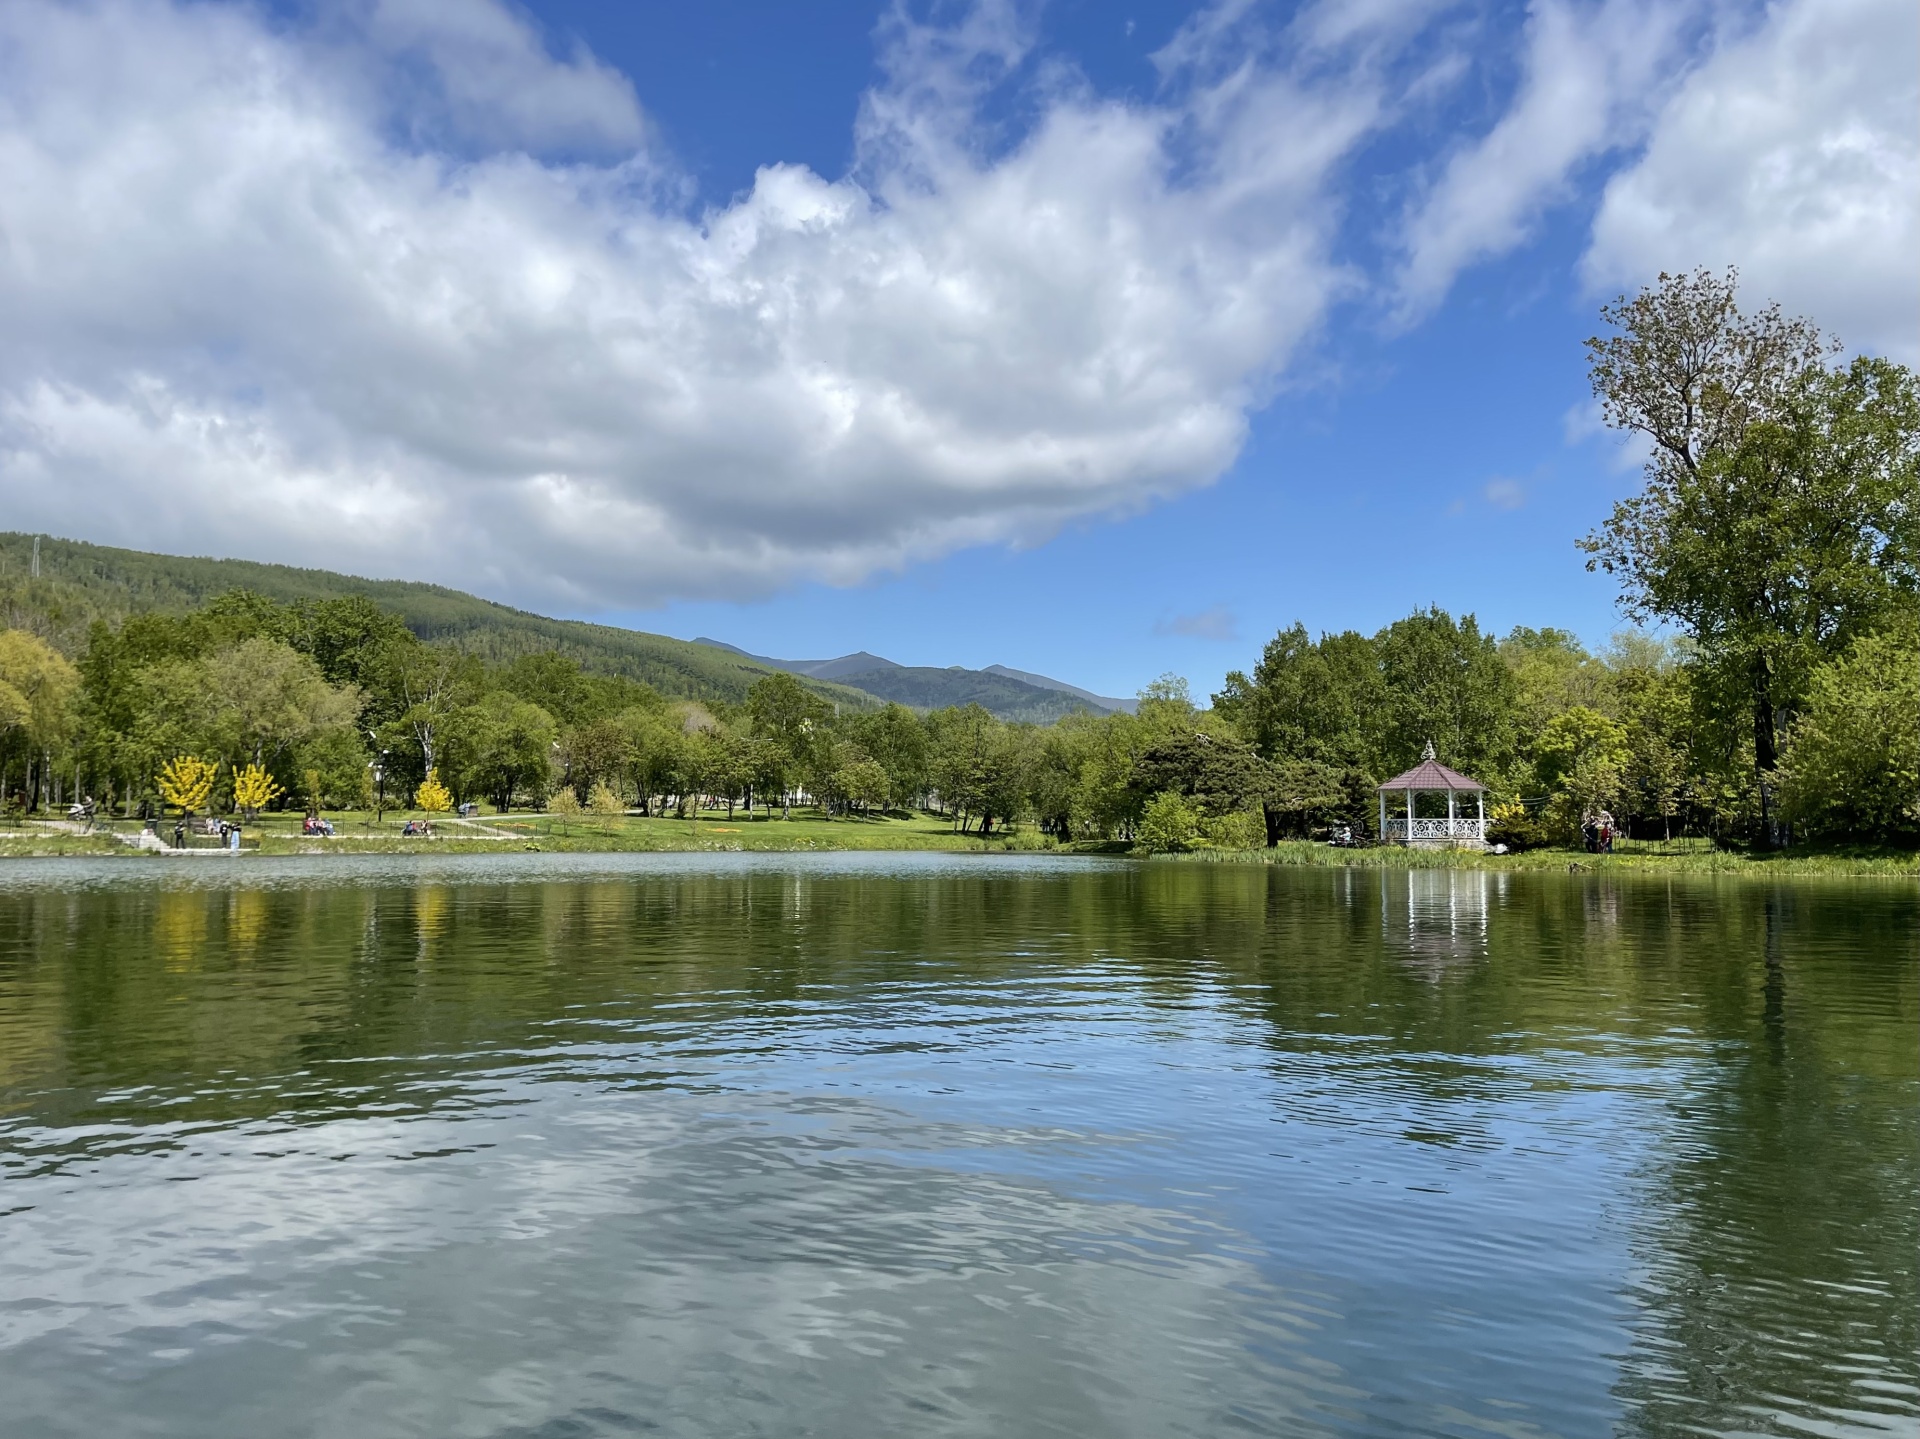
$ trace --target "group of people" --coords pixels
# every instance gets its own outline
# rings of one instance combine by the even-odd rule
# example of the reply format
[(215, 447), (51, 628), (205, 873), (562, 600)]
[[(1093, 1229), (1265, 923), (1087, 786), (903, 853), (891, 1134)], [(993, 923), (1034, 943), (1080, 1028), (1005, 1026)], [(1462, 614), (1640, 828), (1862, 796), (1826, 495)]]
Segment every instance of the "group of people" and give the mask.
[[(241, 827), (240, 822), (223, 819), (216, 821), (210, 817), (204, 820), (195, 820), (192, 832), (218, 836), (221, 848), (237, 851), (240, 847)], [(189, 831), (188, 821), (183, 817), (175, 822), (172, 839), (173, 849), (187, 848), (186, 842)], [(151, 820), (147, 826), (150, 831), (155, 827)]]
[(335, 829), (332, 823), (316, 813), (309, 812), (304, 818), (302, 831), (303, 835), (331, 837), (335, 836)]
[(1615, 834), (1613, 817), (1610, 812), (1603, 809), (1596, 814), (1585, 815), (1582, 822), (1582, 835), (1586, 850), (1590, 853), (1612, 853)]

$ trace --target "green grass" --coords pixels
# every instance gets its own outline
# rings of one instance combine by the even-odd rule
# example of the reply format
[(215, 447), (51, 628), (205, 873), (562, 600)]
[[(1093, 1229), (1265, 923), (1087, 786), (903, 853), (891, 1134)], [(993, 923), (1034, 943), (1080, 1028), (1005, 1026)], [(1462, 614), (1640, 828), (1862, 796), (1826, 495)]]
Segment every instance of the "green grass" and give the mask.
[(1190, 861), (1324, 867), (1585, 871), (1623, 873), (1728, 873), (1752, 875), (1920, 876), (1920, 852), (1876, 846), (1800, 847), (1777, 853), (1716, 849), (1708, 840), (1686, 840), (1663, 844), (1648, 842), (1617, 844), (1613, 855), (1594, 855), (1578, 849), (1546, 848), (1504, 855), (1442, 850), (1412, 850), (1396, 846), (1344, 851), (1318, 843), (1284, 842), (1274, 849), (1251, 851), (1200, 851), (1181, 857)]
[[(584, 816), (564, 819), (545, 814), (484, 815), (474, 827), (446, 818), (390, 813), (378, 824), (362, 813), (329, 814), (338, 834), (332, 839), (303, 836), (299, 814), (269, 814), (244, 829), (248, 852), (270, 855), (329, 853), (487, 853), (535, 849), (559, 852), (891, 851), (982, 852), (1035, 851), (1089, 855), (1130, 853), (1123, 843), (1056, 844), (1029, 827), (985, 836), (958, 832), (941, 816), (923, 813), (856, 818), (826, 818), (812, 810), (795, 810), (792, 819), (706, 810), (698, 819)], [(1204, 850), (1171, 858), (1181, 862), (1327, 867), (1741, 874), (1920, 877), (1920, 852), (1871, 846), (1805, 847), (1770, 853), (1716, 849), (1709, 840), (1688, 838), (1665, 843), (1621, 840), (1611, 856), (1555, 847), (1506, 855), (1388, 847), (1344, 851), (1319, 843), (1286, 842), (1273, 849), (1245, 851)], [(143, 854), (105, 834), (74, 836), (26, 820), (0, 834), (0, 856)], [(431, 818), (437, 833), (428, 839), (401, 837), (408, 818)], [(140, 825), (116, 821), (112, 829), (131, 836)]]
[[(377, 825), (370, 814), (328, 814), (336, 829), (335, 838), (305, 836), (298, 814), (269, 814), (242, 829), (248, 852), (269, 855), (329, 853), (478, 853), (538, 850), (567, 852), (784, 851), (899, 851), (994, 852), (1034, 846), (1036, 837), (1030, 828), (1014, 835), (958, 833), (946, 819), (926, 814), (863, 818), (825, 818), (812, 811), (795, 811), (792, 819), (708, 810), (697, 819), (624, 817), (604, 820), (591, 816), (563, 819), (547, 814), (485, 815), (470, 827), (448, 817), (387, 813)], [(30, 821), (14, 823), (12, 836), (0, 835), (0, 857), (65, 854), (149, 854), (104, 834), (73, 836)], [(430, 818), (436, 832), (431, 838), (402, 837), (408, 818)], [(128, 837), (140, 830), (139, 823), (115, 821), (109, 828)], [(171, 821), (158, 826), (163, 839), (171, 836)]]

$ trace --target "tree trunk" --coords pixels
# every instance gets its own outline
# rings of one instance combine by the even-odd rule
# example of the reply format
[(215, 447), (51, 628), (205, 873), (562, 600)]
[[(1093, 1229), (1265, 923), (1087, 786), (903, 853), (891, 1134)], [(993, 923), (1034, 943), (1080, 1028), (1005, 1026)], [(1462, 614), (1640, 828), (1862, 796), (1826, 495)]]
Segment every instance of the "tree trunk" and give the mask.
[(1282, 833), (1282, 813), (1271, 806), (1264, 806), (1262, 810), (1266, 840), (1266, 847), (1271, 848), (1277, 847)]
[(1770, 848), (1777, 843), (1777, 819), (1774, 813), (1771, 780), (1777, 766), (1775, 711), (1772, 699), (1770, 669), (1764, 656), (1757, 656), (1753, 662), (1752, 677), (1755, 759), (1760, 798), (1763, 840)]

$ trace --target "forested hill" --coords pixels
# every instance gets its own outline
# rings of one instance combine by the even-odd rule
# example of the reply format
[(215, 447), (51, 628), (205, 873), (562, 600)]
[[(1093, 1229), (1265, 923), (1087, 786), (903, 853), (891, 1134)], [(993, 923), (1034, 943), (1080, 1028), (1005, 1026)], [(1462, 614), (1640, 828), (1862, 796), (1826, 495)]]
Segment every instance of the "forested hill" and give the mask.
[[(41, 536), (39, 577), (31, 577), (33, 535), (0, 531), (0, 599), (5, 627), (32, 630), (69, 655), (78, 654), (93, 619), (113, 621), (138, 611), (186, 612), (229, 590), (243, 588), (281, 602), (362, 595), (403, 620), (422, 639), (451, 644), (497, 663), (535, 652), (559, 652), (591, 671), (642, 680), (669, 696), (740, 701), (771, 669), (757, 660), (704, 645), (621, 628), (539, 616), (445, 587), (415, 582), (372, 580), (332, 572), (240, 560), (174, 557)], [(808, 687), (844, 704), (867, 709), (877, 703), (869, 694), (844, 685), (808, 679)]]
[(702, 637), (694, 642), (812, 679), (833, 681), (923, 712), (977, 704), (1001, 720), (1046, 725), (1074, 712), (1105, 714), (1127, 706), (1124, 702), (1102, 698), (1050, 678), (995, 666), (981, 671), (962, 667), (905, 666), (864, 651), (830, 660), (786, 660), (750, 654), (724, 642)]

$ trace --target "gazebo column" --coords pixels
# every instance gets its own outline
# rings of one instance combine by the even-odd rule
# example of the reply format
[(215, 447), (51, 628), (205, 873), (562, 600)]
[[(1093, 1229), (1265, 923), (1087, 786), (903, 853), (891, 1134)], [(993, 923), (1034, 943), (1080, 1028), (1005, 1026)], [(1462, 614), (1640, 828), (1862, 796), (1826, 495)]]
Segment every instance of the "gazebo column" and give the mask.
[(1387, 835), (1386, 826), (1386, 810), (1385, 789), (1377, 791), (1379, 814), (1379, 823), (1377, 832), (1380, 843), (1385, 843)]
[(1479, 838), (1483, 843), (1485, 839), (1486, 816), (1485, 811), (1485, 790), (1476, 792), (1478, 808), (1479, 830)]
[(1449, 789), (1447, 793), (1448, 807), (1448, 828), (1447, 832), (1449, 841), (1455, 839), (1456, 798), (1453, 790)]
[(1414, 836), (1415, 800), (1416, 791), (1410, 786), (1406, 793), (1406, 842), (1410, 847)]

